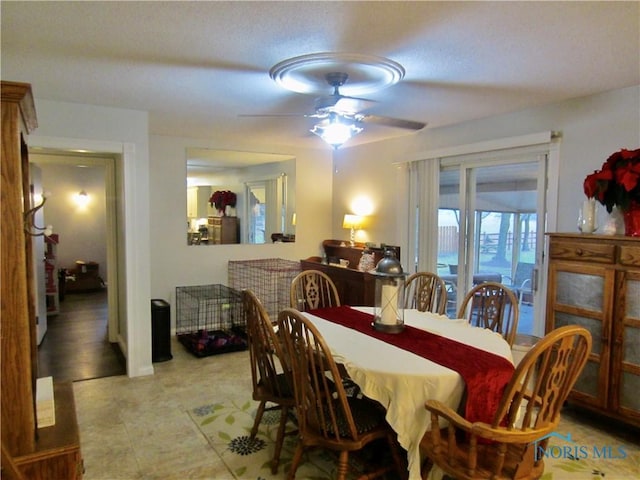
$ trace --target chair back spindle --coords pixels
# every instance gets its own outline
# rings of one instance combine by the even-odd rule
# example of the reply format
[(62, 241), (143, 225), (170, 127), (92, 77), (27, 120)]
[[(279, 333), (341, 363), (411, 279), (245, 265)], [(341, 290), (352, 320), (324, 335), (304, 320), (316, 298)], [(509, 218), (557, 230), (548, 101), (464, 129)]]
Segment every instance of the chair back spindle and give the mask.
[(444, 280), (436, 274), (429, 272), (416, 272), (408, 277), (405, 283), (405, 308), (412, 309), (416, 309), (423, 312), (428, 312), (444, 314), (447, 306), (447, 289)]
[(322, 308), (341, 306), (339, 295), (336, 287), (330, 277), (323, 272), (316, 270), (305, 270), (299, 274), (293, 279), (290, 290), (290, 307), (302, 311), (307, 311)]
[(465, 296), (458, 312), (458, 318), (466, 318), (473, 325), (500, 333), (512, 347), (516, 336), (519, 314), (518, 300), (514, 293), (502, 284), (495, 282), (485, 282), (472, 288)]

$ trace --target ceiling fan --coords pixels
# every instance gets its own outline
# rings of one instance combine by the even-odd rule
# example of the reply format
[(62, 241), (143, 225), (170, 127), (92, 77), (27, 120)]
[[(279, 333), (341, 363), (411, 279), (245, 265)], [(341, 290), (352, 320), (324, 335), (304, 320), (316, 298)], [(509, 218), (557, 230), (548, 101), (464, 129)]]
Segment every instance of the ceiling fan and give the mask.
[(415, 130), (419, 130), (427, 125), (421, 122), (367, 114), (362, 112), (377, 102), (370, 100), (361, 98), (345, 96), (340, 94), (339, 88), (347, 82), (348, 78), (348, 74), (341, 72), (332, 72), (326, 74), (327, 83), (334, 89), (332, 94), (327, 96), (318, 97), (315, 102), (315, 113), (304, 116), (316, 118), (327, 118), (333, 113), (347, 119), (362, 123), (370, 123), (393, 127)]
[(337, 148), (349, 139), (363, 130), (362, 124), (366, 123), (413, 130), (419, 130), (425, 127), (427, 123), (368, 114), (363, 112), (377, 102), (362, 98), (341, 95), (340, 89), (347, 81), (349, 77), (346, 72), (327, 72), (325, 76), (326, 82), (334, 89), (332, 94), (316, 98), (314, 106), (316, 110), (312, 113), (304, 114), (241, 115), (245, 116), (266, 116), (270, 117), (285, 116), (295, 116), (320, 119), (319, 123), (314, 126), (310, 131), (319, 136), (328, 143)]

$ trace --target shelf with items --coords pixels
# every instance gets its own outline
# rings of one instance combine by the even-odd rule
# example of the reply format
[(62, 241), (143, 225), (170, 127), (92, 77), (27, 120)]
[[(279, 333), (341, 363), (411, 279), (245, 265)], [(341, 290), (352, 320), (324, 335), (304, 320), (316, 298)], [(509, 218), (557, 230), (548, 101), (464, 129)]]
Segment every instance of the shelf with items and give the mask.
[(45, 237), (45, 288), (47, 315), (55, 315), (59, 313), (59, 301), (60, 303), (57, 265), (57, 246), (59, 242), (59, 238), (58, 234), (54, 234)]

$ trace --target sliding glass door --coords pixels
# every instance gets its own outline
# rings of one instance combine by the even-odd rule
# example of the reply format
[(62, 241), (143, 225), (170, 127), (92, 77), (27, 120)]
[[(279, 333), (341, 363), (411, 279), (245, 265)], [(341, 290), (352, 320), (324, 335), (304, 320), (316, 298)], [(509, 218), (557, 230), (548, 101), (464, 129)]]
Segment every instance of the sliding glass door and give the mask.
[(537, 280), (540, 267), (545, 226), (546, 155), (531, 154), (518, 156), (497, 158), (449, 158), (441, 160), (438, 220), (438, 272), (448, 284), (449, 296), (448, 315), (455, 315), (459, 306), (458, 302), (473, 285), (488, 281), (500, 282), (510, 287), (518, 297), (520, 308), (519, 333), (532, 334), (539, 330), (534, 327), (543, 323), (542, 319), (544, 302), (538, 298)]

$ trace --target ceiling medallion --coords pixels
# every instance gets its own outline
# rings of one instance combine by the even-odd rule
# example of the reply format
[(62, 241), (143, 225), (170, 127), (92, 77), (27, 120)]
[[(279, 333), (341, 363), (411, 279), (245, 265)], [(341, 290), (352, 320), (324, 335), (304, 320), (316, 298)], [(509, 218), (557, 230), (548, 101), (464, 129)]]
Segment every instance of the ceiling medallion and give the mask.
[(272, 67), (269, 72), (270, 77), (278, 84), (287, 89), (298, 93), (319, 95), (331, 93), (333, 89), (327, 82), (327, 74), (335, 72), (341, 72), (348, 75), (348, 81), (340, 87), (342, 95), (350, 96), (361, 95), (375, 92), (399, 82), (405, 76), (405, 70), (398, 62), (385, 58), (371, 55), (328, 52), (323, 52), (294, 57), (280, 62)]

